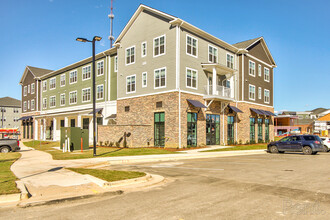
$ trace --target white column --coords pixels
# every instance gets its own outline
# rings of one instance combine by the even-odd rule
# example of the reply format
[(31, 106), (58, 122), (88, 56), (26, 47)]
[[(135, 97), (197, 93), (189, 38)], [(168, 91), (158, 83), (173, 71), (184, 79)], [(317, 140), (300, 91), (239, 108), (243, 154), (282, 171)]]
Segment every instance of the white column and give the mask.
[(235, 91), (235, 85), (234, 81), (235, 75), (232, 75), (229, 80), (230, 82), (230, 90), (231, 96), (229, 97), (234, 98), (236, 97), (234, 95)]
[(216, 95), (217, 85), (217, 74), (215, 66), (213, 69), (212, 82), (212, 91), (213, 89), (212, 94), (212, 95)]
[(53, 118), (53, 141), (56, 141), (56, 133), (57, 127), (56, 129), (57, 123), (57, 122), (56, 118)]
[(65, 117), (64, 120), (64, 127), (68, 127), (68, 117)]
[(34, 127), (35, 125), (34, 130), (34, 140), (38, 140), (38, 131), (39, 133), (38, 128), (38, 120), (36, 120), (38, 119), (34, 120)]
[(90, 118), (89, 131), (89, 142), (92, 143), (93, 143), (93, 118)]
[(43, 119), (43, 140), (46, 140), (46, 119)]
[(83, 128), (82, 127), (82, 122), (81, 115), (78, 115), (77, 118), (77, 127)]

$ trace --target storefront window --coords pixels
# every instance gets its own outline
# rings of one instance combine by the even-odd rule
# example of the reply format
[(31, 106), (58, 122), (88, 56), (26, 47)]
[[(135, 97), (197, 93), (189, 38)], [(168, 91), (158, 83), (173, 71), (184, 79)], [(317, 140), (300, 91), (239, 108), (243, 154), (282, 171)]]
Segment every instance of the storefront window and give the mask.
[(250, 143), (255, 143), (255, 118), (250, 118)]
[(197, 113), (188, 113), (187, 116), (187, 146), (197, 146)]
[(262, 126), (263, 120), (262, 118), (258, 118), (258, 142), (262, 142), (263, 140), (263, 134), (262, 136), (263, 132)]
[(233, 144), (234, 144), (234, 116), (228, 116), (227, 121), (227, 129), (228, 133), (227, 138), (228, 145)]

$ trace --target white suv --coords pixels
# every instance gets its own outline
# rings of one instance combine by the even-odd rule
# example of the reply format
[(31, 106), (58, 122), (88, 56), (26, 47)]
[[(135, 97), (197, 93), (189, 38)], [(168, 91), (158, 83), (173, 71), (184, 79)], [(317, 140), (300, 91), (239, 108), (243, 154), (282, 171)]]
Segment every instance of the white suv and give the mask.
[(326, 137), (320, 137), (322, 141), (324, 146), (326, 147), (326, 151), (329, 152), (330, 150), (330, 138)]

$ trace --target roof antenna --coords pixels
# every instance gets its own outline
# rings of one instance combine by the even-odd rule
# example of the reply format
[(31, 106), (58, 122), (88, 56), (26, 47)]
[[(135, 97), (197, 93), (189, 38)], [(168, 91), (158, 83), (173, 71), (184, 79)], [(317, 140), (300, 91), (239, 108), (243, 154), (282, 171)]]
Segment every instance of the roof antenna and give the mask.
[(110, 41), (110, 48), (112, 48), (113, 43), (114, 39), (113, 32), (113, 21), (114, 17), (113, 10), (113, 0), (111, 0), (111, 13), (107, 16), (109, 17), (111, 22), (110, 23), (110, 36), (108, 38)]

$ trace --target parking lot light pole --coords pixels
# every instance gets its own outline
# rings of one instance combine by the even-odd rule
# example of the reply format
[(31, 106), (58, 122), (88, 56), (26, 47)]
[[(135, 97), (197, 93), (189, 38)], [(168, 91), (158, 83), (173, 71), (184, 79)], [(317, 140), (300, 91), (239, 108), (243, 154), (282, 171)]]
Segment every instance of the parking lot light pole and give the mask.
[(88, 40), (85, 38), (76, 38), (77, 41), (84, 42), (91, 42), (92, 44), (92, 53), (93, 73), (92, 83), (93, 97), (93, 156), (96, 156), (96, 102), (95, 83), (95, 43), (96, 41), (100, 41), (102, 38), (98, 36), (94, 36), (93, 40)]

